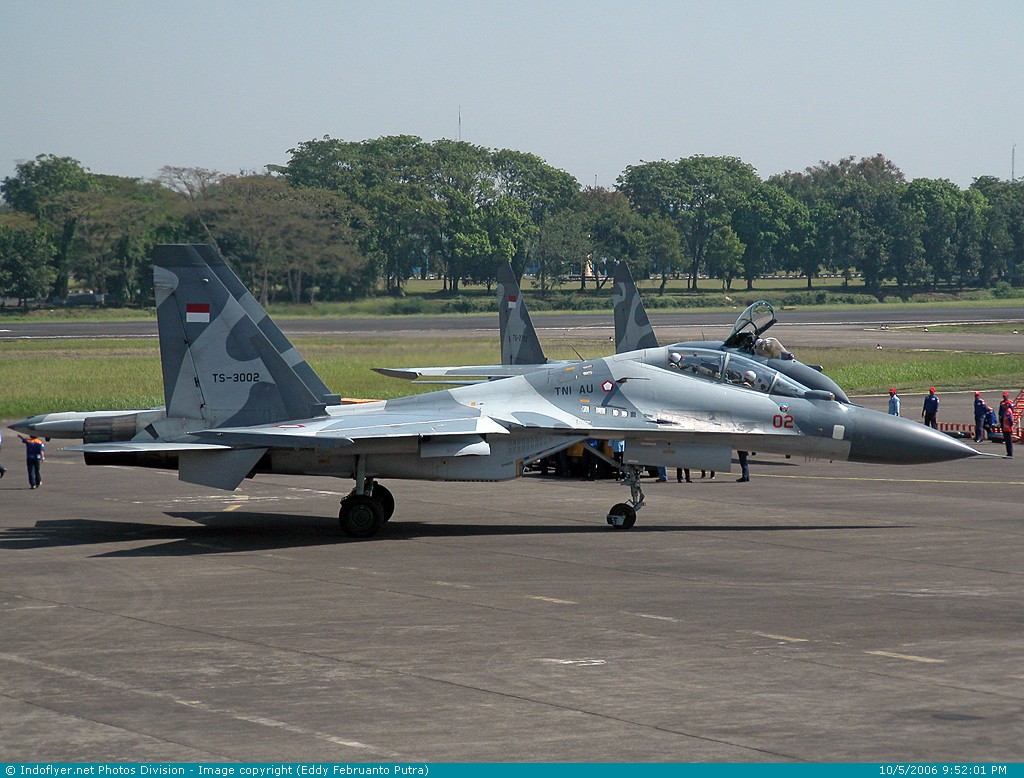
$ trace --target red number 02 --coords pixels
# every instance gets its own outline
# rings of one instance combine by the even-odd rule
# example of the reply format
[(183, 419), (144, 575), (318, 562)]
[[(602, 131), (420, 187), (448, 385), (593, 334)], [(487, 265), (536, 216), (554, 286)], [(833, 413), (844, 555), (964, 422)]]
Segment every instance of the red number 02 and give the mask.
[(773, 417), (773, 427), (778, 428), (792, 429), (794, 426), (794, 420), (793, 416), (788, 414), (784, 415), (780, 414), (775, 414)]

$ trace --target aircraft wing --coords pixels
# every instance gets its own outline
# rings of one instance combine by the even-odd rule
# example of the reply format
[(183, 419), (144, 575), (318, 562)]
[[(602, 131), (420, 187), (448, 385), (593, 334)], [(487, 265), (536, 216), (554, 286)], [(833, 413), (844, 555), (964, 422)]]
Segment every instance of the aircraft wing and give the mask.
[(510, 364), (392, 368), (373, 368), (373, 370), (385, 376), (404, 379), (420, 384), (438, 384), (455, 385), (476, 384), (511, 377), (524, 375), (548, 368), (576, 363), (568, 360), (557, 360), (541, 364), (508, 365)]
[(477, 413), (461, 413), (439, 414), (429, 410), (417, 411), (413, 410), (393, 411), (381, 409), (345, 416), (239, 428), (220, 428), (198, 432), (193, 435), (203, 441), (231, 446), (282, 448), (323, 448), (346, 447), (368, 442), (404, 438), (459, 436), (493, 434), (508, 434), (508, 428), (488, 417)]
[(129, 441), (127, 442), (95, 443), (74, 445), (63, 448), (64, 451), (75, 451), (88, 453), (107, 454), (139, 453), (152, 452), (172, 453), (195, 452), (206, 452), (226, 450), (232, 447), (222, 443), (218, 444), (204, 443), (147, 441)]

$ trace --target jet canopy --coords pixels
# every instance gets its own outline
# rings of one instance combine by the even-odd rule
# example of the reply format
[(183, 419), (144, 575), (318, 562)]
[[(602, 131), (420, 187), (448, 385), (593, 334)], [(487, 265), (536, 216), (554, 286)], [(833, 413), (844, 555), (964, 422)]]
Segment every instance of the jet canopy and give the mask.
[(753, 351), (755, 341), (766, 331), (777, 322), (772, 305), (766, 301), (757, 301), (748, 306), (738, 317), (729, 337), (724, 342), (724, 346), (728, 348), (735, 348), (748, 351)]
[(671, 346), (665, 348), (666, 368), (710, 381), (743, 386), (765, 393), (812, 399), (834, 399), (834, 395), (828, 392), (811, 389), (791, 379), (763, 363), (735, 353), (706, 349)]

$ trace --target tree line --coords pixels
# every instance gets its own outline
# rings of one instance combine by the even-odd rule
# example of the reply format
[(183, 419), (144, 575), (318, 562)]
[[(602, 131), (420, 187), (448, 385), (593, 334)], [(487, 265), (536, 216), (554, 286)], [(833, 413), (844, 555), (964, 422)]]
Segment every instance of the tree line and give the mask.
[(535, 275), (542, 294), (574, 277), (586, 285), (590, 269), (602, 285), (611, 262), (627, 261), (637, 277), (660, 277), (663, 292), (670, 278), (685, 277), (691, 290), (702, 276), (717, 278), (727, 290), (737, 281), (752, 289), (757, 277), (783, 272), (805, 277), (808, 290), (822, 273), (860, 276), (869, 295), (895, 286), (898, 294), (923, 289), (1024, 285), (1024, 183), (979, 176), (966, 190), (944, 179), (907, 179), (886, 157), (847, 158), (761, 179), (752, 166), (737, 158), (696, 155), (674, 161), (644, 162), (625, 168), (613, 190), (581, 186), (573, 176), (528, 153), (447, 140), (428, 142), (413, 136), (390, 136), (356, 143), (325, 137), (290, 148), (288, 164), (233, 176), (200, 168), (165, 167), (153, 181), (91, 173), (76, 159), (46, 154), (22, 163), (0, 185), (0, 298), (63, 299), (76, 287), (103, 293), (109, 305), (143, 305), (153, 298), (149, 258), (154, 243), (206, 241), (215, 245), (263, 302), (354, 299), (380, 291), (399, 295), (410, 277), (434, 275), (452, 295), (467, 283), (491, 285), (501, 263)]

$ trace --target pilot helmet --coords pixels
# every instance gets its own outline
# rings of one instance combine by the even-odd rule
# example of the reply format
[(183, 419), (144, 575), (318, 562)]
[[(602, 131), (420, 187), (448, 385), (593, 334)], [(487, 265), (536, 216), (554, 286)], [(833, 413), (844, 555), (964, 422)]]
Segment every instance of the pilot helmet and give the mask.
[(754, 384), (757, 380), (757, 376), (755, 372), (751, 370), (748, 370), (743, 373), (743, 377), (744, 381)]

